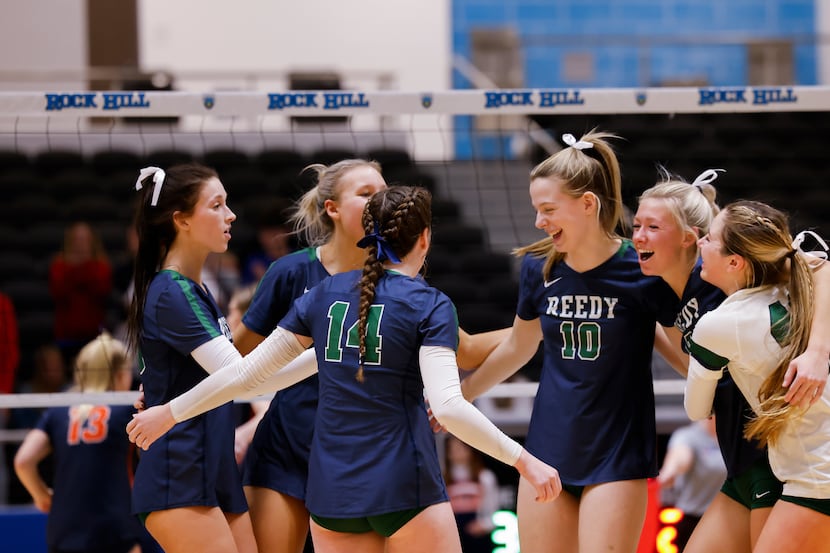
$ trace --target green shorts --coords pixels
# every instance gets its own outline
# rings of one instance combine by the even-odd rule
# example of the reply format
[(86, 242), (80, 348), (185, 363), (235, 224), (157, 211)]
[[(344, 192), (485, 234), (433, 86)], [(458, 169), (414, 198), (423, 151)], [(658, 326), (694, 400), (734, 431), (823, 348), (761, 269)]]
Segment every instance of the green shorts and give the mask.
[(782, 495), (780, 499), (784, 501), (799, 505), (829, 516), (830, 516), (830, 499), (817, 499), (798, 497), (794, 496)]
[(311, 519), (320, 526), (331, 531), (347, 533), (364, 533), (373, 531), (385, 537), (391, 536), (426, 508), (421, 507), (412, 509), (383, 514), (374, 516), (353, 518), (341, 518), (319, 517), (313, 514), (310, 515)]
[(772, 507), (781, 496), (783, 485), (774, 475), (770, 467), (768, 459), (765, 457), (755, 462), (752, 466), (737, 477), (728, 478), (721, 488), (721, 492), (751, 510)]

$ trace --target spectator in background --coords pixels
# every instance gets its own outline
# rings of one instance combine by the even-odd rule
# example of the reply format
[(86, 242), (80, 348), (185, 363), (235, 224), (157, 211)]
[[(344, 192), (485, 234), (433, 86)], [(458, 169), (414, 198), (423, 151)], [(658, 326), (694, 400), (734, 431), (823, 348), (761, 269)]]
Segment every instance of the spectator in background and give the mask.
[(683, 551), (690, 536), (708, 506), (719, 492), (727, 473), (725, 464), (717, 441), (714, 416), (677, 429), (671, 436), (658, 480), (663, 490), (663, 505), (672, 505), (683, 511), (684, 515), (676, 526), (677, 532), (675, 543), (679, 551)]
[[(33, 356), (33, 365), (30, 378), (18, 383), (15, 389), (15, 393), (57, 393), (65, 391), (68, 384), (67, 370), (61, 350), (54, 344), (45, 344), (36, 349)], [(45, 408), (28, 407), (30, 408), (14, 408), (9, 411), (8, 429), (34, 429)], [(9, 503), (14, 504), (28, 502), (28, 496), (25, 490), (17, 478), (10, 478), (8, 485), (7, 495)], [(43, 463), (41, 467), (43, 474), (51, 474), (53, 459), (48, 457)], [(18, 448), (17, 444), (10, 444), (6, 451), (8, 462), (12, 460)]]
[(222, 312), (227, 312), (231, 295), (241, 284), (240, 261), (236, 254), (229, 250), (224, 252), (211, 252), (206, 259), (201, 275), (202, 281), (213, 295)]
[(108, 302), (112, 288), (112, 270), (100, 238), (87, 222), (74, 222), (66, 228), (63, 246), (51, 263), (49, 271), (49, 282), (50, 292), (55, 303), (55, 339), (63, 354), (65, 363), (70, 366), (75, 355), (85, 344), (98, 335), (105, 321)]
[[(138, 234), (134, 224), (129, 224), (125, 229), (125, 239), (126, 249), (119, 253), (112, 262), (113, 270), (113, 288), (110, 298), (110, 307), (117, 315), (117, 321), (111, 321), (114, 338), (126, 342), (128, 338), (127, 321), (130, 306), (134, 292), (134, 284), (133, 277), (135, 261), (138, 248)], [(139, 369), (137, 356), (132, 356), (131, 360), (133, 367), (133, 383), (132, 388), (137, 389), (139, 385)]]
[(463, 553), (489, 553), (494, 549), (490, 534), (494, 527), (492, 517), (499, 507), (499, 497), (498, 482), (494, 472), (485, 467), (483, 455), (478, 451), (451, 434), (447, 434), (445, 442), (445, 455), (444, 476), (451, 505), (454, 513), (460, 536)]
[[(68, 385), (67, 370), (61, 350), (54, 344), (41, 345), (35, 352), (33, 372), (31, 378), (19, 384), (16, 388), (16, 393), (56, 393), (64, 391)], [(9, 428), (25, 429), (34, 428), (43, 410), (38, 408), (16, 408), (11, 411)]]
[(263, 206), (255, 216), (256, 237), (258, 245), (258, 249), (248, 255), (245, 259), (242, 270), (242, 284), (258, 283), (271, 264), (280, 257), (292, 252), (295, 248), (292, 238), (292, 225), (289, 219), (290, 212), (293, 206), (290, 200), (283, 198), (274, 198)]
[(236, 330), (242, 322), (242, 318), (251, 304), (256, 288), (256, 283), (238, 288), (232, 295), (228, 303), (228, 309), (226, 319), (227, 323), (232, 333)]
[[(139, 553), (139, 537), (142, 530), (138, 519), (131, 514), (131, 446), (123, 430), (135, 411), (131, 405), (82, 405), (55, 407), (46, 410), (35, 428), (28, 433), (15, 457), (15, 471), (31, 496), (37, 509), (48, 514), (47, 537), (50, 552)], [(75, 379), (77, 391), (84, 393), (129, 390), (132, 380), (132, 367), (125, 345), (107, 334), (103, 334), (83, 348), (76, 358)], [(52, 488), (39, 473), (41, 461), (54, 454)]]
[(112, 264), (113, 268), (113, 285), (112, 296), (113, 305), (119, 313), (122, 323), (126, 321), (134, 291), (133, 276), (135, 259), (138, 248), (138, 238), (135, 226), (130, 223), (125, 230), (125, 239), (126, 249), (118, 254)]
[[(20, 355), (19, 339), (17, 321), (14, 307), (9, 297), (0, 292), (0, 394), (13, 392)], [(0, 505), (5, 504), (8, 497), (8, 468), (6, 464), (4, 444), (0, 443)], [(0, 429), (5, 428), (8, 417), (8, 410), (0, 408)]]
[(20, 352), (18, 328), (16, 315), (13, 304), (7, 295), (0, 293), (0, 393), (11, 393), (14, 389), (15, 378), (20, 358)]

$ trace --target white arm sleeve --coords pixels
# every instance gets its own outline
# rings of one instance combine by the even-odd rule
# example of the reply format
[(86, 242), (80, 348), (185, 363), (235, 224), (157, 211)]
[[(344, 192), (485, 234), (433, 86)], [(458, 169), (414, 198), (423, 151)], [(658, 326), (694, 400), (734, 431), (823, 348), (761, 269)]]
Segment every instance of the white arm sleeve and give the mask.
[(420, 347), (419, 356), (420, 367), (427, 397), (435, 419), (451, 433), (469, 445), (508, 465), (514, 466), (521, 454), (523, 448), (500, 430), (476, 408), (464, 398), (461, 392), (457, 365), (454, 351), (450, 348), (435, 346)]
[[(217, 407), (247, 392), (253, 391), (274, 375), (305, 350), (293, 334), (286, 330), (278, 327), (249, 354), (216, 372), (185, 393), (170, 401), (171, 414), (178, 423)], [(283, 387), (291, 385), (285, 382)], [(293, 382), (299, 381), (295, 378)]]
[(284, 389), (305, 379), (318, 372), (318, 368), (316, 354), (313, 347), (306, 350), (301, 354), (247, 393), (243, 394), (237, 397), (249, 399), (260, 395), (272, 393)]
[[(695, 327), (688, 345), (690, 353), (689, 366), (684, 397), (684, 404), (687, 414), (691, 420), (700, 420), (709, 417), (712, 413), (714, 397), (718, 382), (730, 360), (739, 357), (740, 339), (737, 334), (742, 325), (736, 319), (736, 314), (722, 306), (702, 315)], [(752, 325), (753, 333), (757, 327)]]
[(711, 370), (706, 368), (691, 357), (684, 396), (684, 406), (688, 416), (692, 420), (700, 420), (708, 418), (712, 414), (714, 397), (718, 383), (723, 374), (723, 370)]
[(198, 364), (210, 374), (213, 374), (223, 367), (241, 359), (242, 357), (238, 351), (228, 339), (223, 336), (217, 336), (194, 350), (190, 354)]
[[(292, 385), (308, 377), (317, 372), (317, 363), (313, 347), (289, 363), (282, 369), (256, 387), (238, 395), (233, 399), (250, 399), (265, 394), (272, 393)], [(204, 344), (191, 353), (192, 357), (210, 374), (243, 358), (236, 348), (223, 336), (219, 336)]]

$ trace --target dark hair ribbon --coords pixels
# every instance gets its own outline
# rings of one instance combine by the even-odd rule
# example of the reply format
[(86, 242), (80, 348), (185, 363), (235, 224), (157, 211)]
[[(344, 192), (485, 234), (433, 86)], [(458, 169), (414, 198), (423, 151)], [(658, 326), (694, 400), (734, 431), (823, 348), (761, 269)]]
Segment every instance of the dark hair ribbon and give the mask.
[(393, 263), (397, 264), (401, 263), (401, 261), (383, 236), (379, 233), (377, 224), (375, 221), (375, 231), (366, 235), (358, 241), (357, 246), (361, 248), (365, 248), (369, 246), (374, 242), (377, 248), (377, 259), (380, 261), (389, 260)]

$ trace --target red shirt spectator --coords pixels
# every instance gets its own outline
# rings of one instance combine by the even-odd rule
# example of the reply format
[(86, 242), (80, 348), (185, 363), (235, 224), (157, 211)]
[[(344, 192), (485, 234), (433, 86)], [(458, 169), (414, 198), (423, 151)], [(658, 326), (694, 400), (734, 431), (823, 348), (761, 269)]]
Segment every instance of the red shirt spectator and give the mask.
[(14, 389), (15, 377), (20, 357), (18, 326), (14, 307), (9, 297), (4, 294), (0, 293), (0, 393), (11, 393)]
[(87, 223), (79, 222), (69, 226), (66, 231), (63, 250), (52, 261), (49, 274), (50, 292), (55, 302), (55, 338), (63, 349), (77, 350), (90, 340), (96, 337), (105, 322), (107, 306), (112, 288), (112, 269), (99, 238)]

